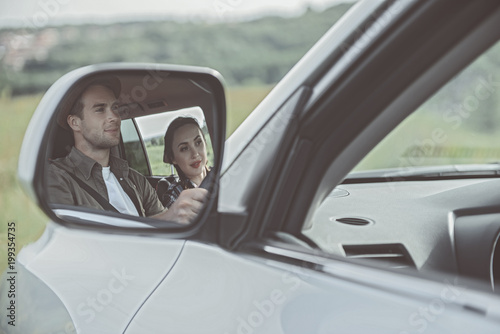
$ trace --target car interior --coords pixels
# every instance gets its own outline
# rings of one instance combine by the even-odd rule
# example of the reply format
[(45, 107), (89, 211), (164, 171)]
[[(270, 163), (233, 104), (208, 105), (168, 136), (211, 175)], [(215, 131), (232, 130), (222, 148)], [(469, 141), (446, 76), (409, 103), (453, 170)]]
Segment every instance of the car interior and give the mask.
[[(156, 188), (158, 181), (162, 178), (171, 182), (175, 180), (176, 176), (171, 167), (168, 174), (152, 170), (151, 161), (153, 157), (157, 160), (163, 156), (149, 157), (144, 137), (154, 135), (139, 127), (136, 120), (150, 116), (162, 114), (166, 115), (165, 119), (170, 120), (176, 115), (191, 115), (190, 109), (196, 109), (206, 132), (207, 140), (210, 144), (214, 128), (214, 100), (209, 88), (202, 80), (198, 81), (183, 78), (167, 72), (151, 71), (105, 72), (102, 76), (114, 76), (120, 79), (121, 89), (119, 110), (122, 120), (122, 137), (119, 146), (112, 149), (112, 154), (128, 161), (130, 166), (145, 175), (152, 186)], [(71, 131), (55, 125), (52, 129), (47, 161), (63, 157), (69, 153), (74, 143)], [(88, 81), (97, 79), (100, 75), (95, 75), (90, 78), (84, 78), (71, 89), (80, 93)], [(158, 137), (163, 137), (168, 125), (166, 121), (163, 125), (158, 123), (163, 134), (155, 133)], [(70, 89), (65, 99), (74, 99), (75, 93)], [(65, 104), (64, 100), (61, 105)]]
[(426, 273), (441, 272), (475, 280), (485, 289), (498, 293), (500, 281), (500, 191), (500, 150), (498, 145), (500, 136), (500, 43), (497, 42), (431, 97), (382, 140), (346, 177), (323, 201), (301, 232), (326, 253), (349, 259), (379, 264), (395, 270), (408, 269)]

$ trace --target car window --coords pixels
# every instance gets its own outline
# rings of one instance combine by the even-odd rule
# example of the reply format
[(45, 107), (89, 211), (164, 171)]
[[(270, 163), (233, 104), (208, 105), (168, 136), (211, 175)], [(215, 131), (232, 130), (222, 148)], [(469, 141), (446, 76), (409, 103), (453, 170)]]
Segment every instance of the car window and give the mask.
[(374, 170), (389, 168), (404, 168), (409, 169), (419, 167), (431, 166), (475, 164), (488, 164), (500, 162), (500, 147), (499, 143), (500, 131), (500, 42), (483, 54), (439, 91), (403, 122), (368, 154), (356, 167), (353, 171)]
[(211, 140), (203, 114), (203, 111), (199, 108), (191, 108), (183, 110), (165, 112), (163, 113), (145, 116), (135, 118), (137, 126), (145, 145), (146, 151), (151, 168), (152, 175), (159, 176), (167, 176), (177, 173), (173, 165), (163, 162), (164, 150), (164, 139), (165, 133), (171, 121), (180, 116), (187, 116), (195, 118), (201, 126), (200, 127), (205, 136), (207, 147), (207, 152), (208, 166), (214, 166), (214, 155)]
[[(500, 173), (500, 43), (496, 43), (447, 83), (385, 137), (323, 201), (303, 228), (303, 234), (328, 253), (352, 259), (376, 260), (381, 264), (394, 268), (410, 268), (463, 274), (471, 262), (484, 263), (485, 273), (470, 273), (474, 277), (482, 276), (486, 282), (500, 271), (500, 257), (491, 255), (500, 253), (497, 242), (500, 225), (488, 220), (492, 232), (478, 232), (478, 243), (485, 245), (486, 252), (474, 254), (478, 247), (470, 236), (470, 225), (463, 219), (458, 219), (456, 212), (474, 209), (476, 215), (483, 212), (481, 208), (498, 206), (500, 195), (497, 178)], [(467, 257), (460, 257), (458, 249), (463, 249)]]
[(121, 124), (121, 131), (125, 154), (125, 158), (128, 162), (131, 167), (139, 172), (144, 175), (150, 175), (147, 158), (143, 149), (142, 143), (138, 133), (138, 131), (132, 119), (124, 119)]

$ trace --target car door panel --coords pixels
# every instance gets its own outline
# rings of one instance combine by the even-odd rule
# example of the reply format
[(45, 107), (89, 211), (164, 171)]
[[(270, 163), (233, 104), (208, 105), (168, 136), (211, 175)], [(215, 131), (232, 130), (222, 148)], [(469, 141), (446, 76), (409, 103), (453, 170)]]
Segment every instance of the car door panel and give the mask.
[(276, 259), (271, 260), (244, 254), (237, 254), (212, 246), (188, 241), (174, 268), (137, 314), (125, 333), (156, 333), (160, 327), (163, 333), (347, 333), (384, 333), (396, 331), (403, 333), (416, 333), (424, 330), (430, 333), (440, 333), (444, 330), (459, 332), (479, 330), (483, 333), (494, 333), (499, 329), (494, 321), (482, 323), (476, 328), (476, 320), (484, 315), (460, 306), (459, 300), (465, 303), (483, 302), (478, 310), (492, 304), (491, 300), (480, 295), (468, 292), (453, 280), (440, 284), (420, 284), (419, 290), (405, 285), (409, 282), (420, 283), (418, 279), (347, 263), (341, 263), (316, 256), (310, 257), (317, 263), (321, 263), (328, 275), (309, 269), (305, 261), (303, 265), (291, 264)]
[[(36, 243), (25, 247), (19, 261), (27, 270), (41, 280), (58, 296), (68, 312), (78, 333), (118, 333), (123, 331), (134, 313), (161, 282), (174, 265), (182, 249), (184, 241), (163, 239), (139, 238), (131, 236), (98, 234), (66, 229), (58, 226), (52, 229), (50, 224), (46, 231), (47, 237), (40, 239), (45, 242), (42, 248)], [(36, 311), (43, 313), (43, 309)]]

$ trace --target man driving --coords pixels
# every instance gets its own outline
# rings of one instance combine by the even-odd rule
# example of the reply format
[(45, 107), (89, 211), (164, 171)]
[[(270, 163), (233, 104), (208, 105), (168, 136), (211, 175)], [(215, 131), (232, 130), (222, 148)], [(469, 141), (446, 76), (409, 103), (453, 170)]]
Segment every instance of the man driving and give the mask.
[(74, 205), (113, 211), (131, 215), (142, 216), (183, 223), (188, 223), (193, 221), (202, 207), (207, 195), (207, 190), (199, 188), (185, 190), (170, 209), (165, 209), (159, 200), (154, 189), (143, 175), (128, 166), (128, 162), (111, 154), (111, 149), (120, 143), (120, 130), (121, 120), (118, 110), (118, 99), (121, 87), (119, 79), (114, 76), (90, 81), (76, 97), (59, 115), (58, 122), (64, 128), (73, 131), (74, 145), (66, 157), (53, 160), (49, 165), (48, 178), (48, 194), (51, 203)]

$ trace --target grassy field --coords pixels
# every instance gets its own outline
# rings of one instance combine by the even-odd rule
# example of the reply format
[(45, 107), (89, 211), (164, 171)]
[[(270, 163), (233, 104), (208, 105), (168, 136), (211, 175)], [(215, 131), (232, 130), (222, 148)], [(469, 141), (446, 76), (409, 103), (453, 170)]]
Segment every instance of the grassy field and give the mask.
[(227, 118), (227, 127), (226, 131), (227, 137), (231, 134), (257, 105), (271, 90), (273, 86), (256, 86), (254, 87), (237, 87), (228, 89), (226, 98), (228, 111)]
[[(16, 222), (16, 248), (17, 252), (25, 245), (34, 241), (42, 234), (47, 220), (45, 215), (23, 192), (17, 180), (16, 173), (20, 148), (28, 123), (42, 95), (11, 98), (6, 96), (0, 97), (0, 114), (2, 118), (0, 125), (1, 138), (0, 143), (0, 262), (0, 273), (5, 269), (7, 262), (7, 228), (9, 222)], [(227, 120), (227, 134), (232, 133), (235, 129), (267, 94), (271, 90), (272, 86), (264, 86), (260, 87), (243, 87), (229, 88), (227, 92), (228, 113)]]
[(500, 140), (500, 124), (497, 124), (498, 129), (487, 131), (469, 125), (474, 117), (478, 118), (482, 115), (478, 112), (467, 119), (467, 125), (464, 118), (463, 123), (449, 122), (443, 116), (444, 112), (429, 111), (424, 107), (412, 114), (385, 138), (356, 166), (355, 170), (363, 170), (385, 168), (400, 168), (457, 164), (482, 164), (500, 161), (500, 150), (497, 145)]
[(18, 251), (25, 245), (37, 239), (43, 231), (47, 219), (34, 203), (30, 201), (21, 189), (16, 178), (16, 174), (19, 152), (22, 140), (29, 121), (41, 97), (42, 96), (26, 96), (28, 97), (16, 98), (0, 97), (0, 114), (2, 118), (0, 125), (1, 140), (0, 141), (0, 202), (0, 271), (4, 270), (7, 260), (7, 226), (8, 222), (15, 222), (16, 226), (16, 250)]

